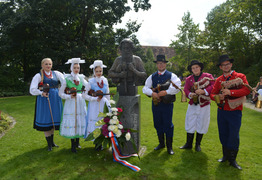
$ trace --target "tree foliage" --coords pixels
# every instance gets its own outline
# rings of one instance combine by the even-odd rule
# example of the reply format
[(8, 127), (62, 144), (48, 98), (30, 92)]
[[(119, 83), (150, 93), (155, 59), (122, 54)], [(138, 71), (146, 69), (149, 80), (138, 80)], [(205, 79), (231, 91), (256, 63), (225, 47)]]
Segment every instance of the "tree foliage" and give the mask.
[[(20, 68), (23, 74), (22, 79), (27, 83), (40, 68), (40, 62), (43, 58), (48, 57), (52, 58), (55, 70), (57, 68), (62, 71), (68, 72), (69, 67), (65, 67), (64, 64), (69, 58), (78, 57), (85, 59), (87, 63), (80, 67), (85, 74), (88, 74), (87, 69), (94, 59), (102, 59), (107, 65), (111, 65), (114, 59), (117, 55), (117, 47), (120, 41), (124, 38), (132, 38), (138, 45), (138, 41), (134, 35), (140, 27), (136, 22), (128, 22), (126, 29), (114, 29), (114, 25), (120, 22), (125, 13), (131, 10), (131, 7), (127, 4), (127, 0), (61, 0), (57, 1), (49, 0), (12, 0), (4, 2), (0, 2), (0, 47), (1, 65), (7, 65), (16, 68)], [(132, 0), (135, 11), (144, 10), (148, 10), (151, 6), (148, 0)]]

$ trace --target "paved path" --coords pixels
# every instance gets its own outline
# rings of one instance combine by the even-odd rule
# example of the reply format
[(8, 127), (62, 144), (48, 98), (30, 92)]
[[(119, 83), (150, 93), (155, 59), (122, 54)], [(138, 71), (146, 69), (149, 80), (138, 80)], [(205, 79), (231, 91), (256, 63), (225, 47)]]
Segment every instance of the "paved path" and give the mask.
[(244, 106), (245, 107), (255, 110), (259, 112), (262, 112), (262, 108), (257, 108), (256, 109), (255, 104), (251, 103), (249, 99), (247, 99), (247, 101), (243, 104)]

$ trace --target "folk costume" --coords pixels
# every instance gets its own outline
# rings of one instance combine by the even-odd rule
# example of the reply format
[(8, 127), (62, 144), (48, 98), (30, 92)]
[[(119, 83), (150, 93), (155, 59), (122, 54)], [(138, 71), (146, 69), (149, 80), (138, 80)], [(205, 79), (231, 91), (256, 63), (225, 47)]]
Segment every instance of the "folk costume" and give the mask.
[[(179, 148), (184, 149), (192, 149), (192, 145), (194, 137), (195, 131), (197, 132), (196, 139), (195, 150), (197, 151), (201, 151), (201, 150), (200, 146), (203, 135), (207, 133), (210, 121), (210, 98), (209, 96), (213, 87), (214, 83), (213, 79), (214, 79), (212, 75), (208, 73), (203, 73), (202, 71), (204, 67), (202, 63), (194, 59), (188, 67), (188, 70), (192, 73), (191, 67), (194, 65), (199, 65), (201, 69), (199, 77), (193, 74), (188, 77), (187, 77), (184, 88), (184, 91), (186, 95), (190, 100), (189, 102), (185, 120), (185, 129), (187, 132), (187, 140), (185, 145)], [(195, 93), (196, 89), (201, 89), (205, 91), (205, 94), (201, 95), (199, 95), (193, 98), (191, 97), (191, 93)]]
[[(31, 82), (30, 89), (30, 94), (36, 96), (35, 108), (34, 123), (33, 128), (39, 131), (45, 131), (43, 132), (49, 131), (53, 129), (55, 130), (59, 130), (61, 117), (63, 106), (62, 101), (58, 94), (58, 87), (59, 83), (63, 82), (64, 78), (63, 74), (58, 71), (54, 71), (46, 72), (42, 69), (41, 71), (34, 76)], [(48, 145), (48, 151), (52, 151), (52, 147), (58, 146), (54, 143), (53, 138), (54, 140), (54, 134), (51, 134), (51, 136), (46, 136), (46, 140)], [(39, 84), (49, 84), (48, 93), (49, 98), (42, 96), (43, 91), (39, 90), (38, 88)]]
[[(172, 148), (173, 136), (174, 126), (172, 122), (173, 108), (173, 102), (165, 103), (161, 101), (156, 105), (155, 105), (152, 100), (152, 107), (154, 126), (157, 132), (159, 143), (159, 145), (154, 150), (158, 150), (165, 147), (165, 137), (166, 135), (166, 140), (167, 150), (169, 154), (173, 154), (174, 153)], [(146, 80), (145, 85), (143, 88), (143, 93), (151, 97), (153, 92), (152, 88), (156, 88), (158, 84), (163, 84), (168, 80), (170, 80), (180, 88), (181, 86), (181, 82), (180, 80), (175, 74), (170, 72), (166, 70), (165, 69), (162, 73), (158, 71), (149, 76)], [(171, 83), (170, 85), (166, 91), (168, 96), (169, 95), (173, 95), (178, 94), (179, 90), (175, 88)], [(155, 63), (158, 61), (166, 63), (165, 56), (163, 55), (158, 55), (156, 61), (154, 61)]]
[(108, 67), (102, 64), (104, 63), (100, 60), (95, 60), (93, 64), (89, 66), (92, 70), (93, 68), (94, 77), (90, 78), (87, 85), (85, 89), (84, 98), (89, 101), (88, 106), (88, 108), (86, 118), (86, 123), (87, 125), (85, 131), (85, 138), (97, 128), (99, 127), (94, 124), (98, 121), (102, 119), (102, 117), (98, 117), (99, 112), (104, 112), (104, 109), (105, 103), (110, 110), (110, 105), (109, 101), (110, 99), (110, 95), (104, 95), (100, 101), (99, 102), (97, 101), (99, 97), (95, 97), (87, 93), (91, 90), (95, 92), (99, 91), (100, 90), (105, 94), (109, 94), (109, 86), (107, 78), (103, 76), (99, 77), (95, 77), (95, 68), (97, 67), (101, 67), (101, 69)]
[[(221, 75), (215, 82), (213, 89), (211, 93), (211, 99), (215, 101), (215, 96), (219, 94), (222, 88), (229, 89), (231, 95), (230, 95), (224, 99), (226, 100), (218, 102), (217, 119), (219, 134), (220, 141), (222, 145), (223, 154), (223, 158), (222, 158), (217, 161), (222, 162), (229, 161), (231, 166), (240, 169), (242, 168), (237, 164), (236, 159), (238, 153), (239, 147), (239, 133), (241, 125), (242, 111), (243, 107), (243, 103), (246, 97), (244, 97), (250, 93), (250, 90), (243, 84), (248, 84), (245, 74), (234, 72), (236, 71), (232, 71), (228, 76)], [(228, 61), (233, 62), (234, 60), (229, 58), (228, 55), (223, 55), (219, 57), (219, 62), (218, 66), (220, 66), (222, 62)]]
[[(87, 81), (83, 78), (86, 77), (82, 74), (75, 74), (73, 70), (74, 63), (75, 64), (85, 63), (85, 60), (81, 60), (80, 58), (73, 58), (68, 60), (67, 64), (71, 63), (71, 68), (70, 66), (71, 74), (65, 74), (65, 78), (59, 91), (59, 94), (62, 99), (65, 99), (64, 107), (61, 121), (60, 130), (60, 135), (64, 137), (72, 139), (71, 140), (71, 151), (75, 153), (76, 153), (76, 148), (81, 148), (79, 144), (79, 138), (85, 137), (84, 136), (85, 132), (86, 124), (85, 118), (87, 110), (86, 109), (86, 103), (84, 99), (82, 97), (82, 88), (87, 85)], [(76, 90), (72, 92), (76, 93), (76, 97), (74, 98), (71, 97), (71, 94), (67, 94), (65, 91), (66, 88), (71, 89), (75, 88)]]

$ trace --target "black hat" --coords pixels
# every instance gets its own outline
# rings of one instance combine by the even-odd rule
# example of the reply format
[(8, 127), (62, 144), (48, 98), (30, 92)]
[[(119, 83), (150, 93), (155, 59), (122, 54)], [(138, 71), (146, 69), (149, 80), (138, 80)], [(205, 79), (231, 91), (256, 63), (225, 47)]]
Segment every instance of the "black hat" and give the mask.
[(153, 62), (156, 62), (154, 63), (159, 62), (163, 62), (167, 63), (169, 61), (166, 61), (165, 56), (166, 55), (157, 55), (157, 60)]
[(225, 55), (221, 55), (219, 58), (219, 63), (216, 65), (218, 66), (222, 65), (220, 64), (226, 61), (230, 61), (230, 63), (233, 63), (234, 61), (234, 59), (230, 59), (228, 55), (226, 53)]
[(202, 71), (204, 67), (203, 63), (202, 63), (197, 60), (192, 60), (190, 66), (189, 64), (187, 68), (188, 70), (188, 71), (192, 73), (192, 71), (191, 67), (194, 65), (199, 65), (201, 69), (201, 71)]

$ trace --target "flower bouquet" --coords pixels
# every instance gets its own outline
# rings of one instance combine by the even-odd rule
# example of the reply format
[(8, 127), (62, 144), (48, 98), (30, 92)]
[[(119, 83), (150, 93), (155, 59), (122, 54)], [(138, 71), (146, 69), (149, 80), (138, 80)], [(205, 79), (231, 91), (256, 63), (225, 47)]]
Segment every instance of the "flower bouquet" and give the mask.
[(94, 140), (94, 145), (95, 143), (96, 147), (102, 146), (104, 149), (108, 147), (112, 146), (113, 154), (113, 160), (122, 164), (130, 168), (135, 171), (139, 171), (141, 169), (140, 168), (120, 159), (121, 158), (127, 158), (133, 156), (139, 156), (136, 154), (126, 155), (122, 155), (121, 151), (120, 149), (124, 147), (124, 146), (127, 141), (131, 141), (134, 147), (134, 149), (137, 149), (133, 139), (131, 136), (131, 132), (136, 132), (138, 131), (128, 128), (124, 128), (120, 120), (120, 117), (123, 112), (122, 108), (116, 107), (115, 106), (116, 104), (114, 100), (109, 101), (110, 105), (108, 109), (108, 105), (105, 104), (104, 111), (103, 113), (99, 113), (98, 117), (101, 117), (102, 119), (96, 122), (96, 126), (99, 126), (94, 131), (87, 136), (86, 141), (90, 141)]

